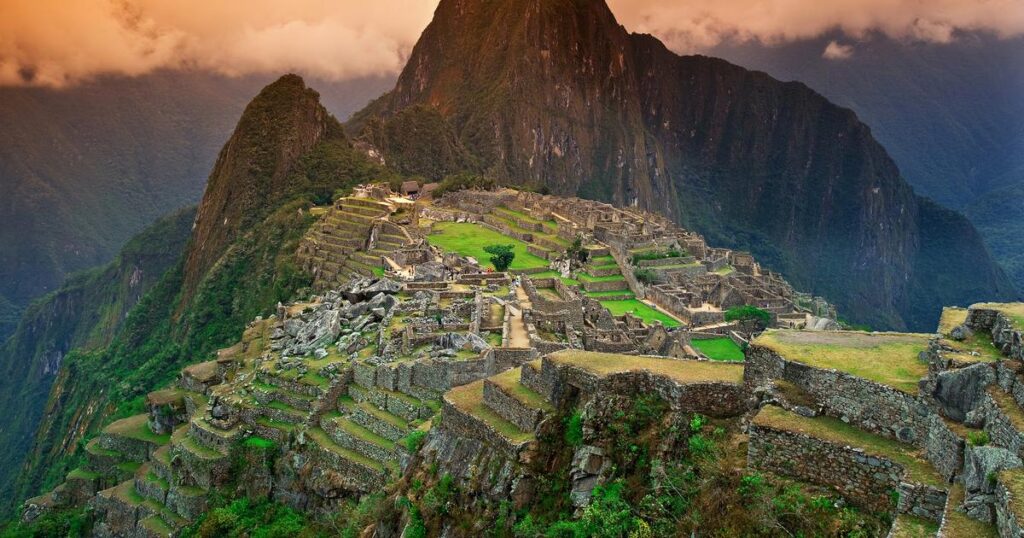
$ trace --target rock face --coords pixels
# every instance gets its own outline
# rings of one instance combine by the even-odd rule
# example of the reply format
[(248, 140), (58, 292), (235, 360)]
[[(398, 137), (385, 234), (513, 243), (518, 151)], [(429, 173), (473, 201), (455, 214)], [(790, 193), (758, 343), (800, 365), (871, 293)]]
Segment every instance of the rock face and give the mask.
[[(627, 34), (602, 0), (517, 0), (496, 4), (470, 0), (443, 0), (393, 91), (356, 116), (351, 125), (396, 169), (435, 177), (462, 169), (476, 169), (510, 183), (549, 187), (555, 192), (605, 200), (660, 212), (729, 246), (752, 250), (771, 267), (787, 274), (798, 287), (829, 297), (849, 317), (885, 328), (931, 328), (938, 305), (994, 297), (1008, 298), (1016, 292), (985, 250), (975, 230), (961, 216), (916, 197), (886, 153), (852, 111), (835, 106), (802, 84), (782, 82), (711, 57), (678, 57), (651, 36)], [(942, 254), (966, 251), (962, 263)]]

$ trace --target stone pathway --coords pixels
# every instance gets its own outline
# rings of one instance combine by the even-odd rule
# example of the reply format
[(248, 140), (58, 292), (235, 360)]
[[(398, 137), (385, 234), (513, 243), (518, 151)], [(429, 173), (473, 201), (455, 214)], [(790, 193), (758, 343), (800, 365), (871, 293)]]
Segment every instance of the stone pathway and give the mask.
[[(510, 331), (508, 347), (513, 348), (525, 348), (530, 347), (529, 335), (523, 317), (523, 311), (510, 305), (508, 307), (511, 316)], [(516, 288), (516, 294), (522, 309), (529, 308), (532, 306), (526, 293), (521, 285)]]

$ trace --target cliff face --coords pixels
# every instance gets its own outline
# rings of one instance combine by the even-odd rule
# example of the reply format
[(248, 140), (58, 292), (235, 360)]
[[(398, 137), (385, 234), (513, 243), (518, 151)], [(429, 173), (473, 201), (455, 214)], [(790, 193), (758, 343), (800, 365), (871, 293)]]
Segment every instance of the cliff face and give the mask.
[[(882, 328), (931, 328), (934, 309), (924, 316), (912, 306), (920, 290), (929, 289), (929, 302), (954, 304), (971, 292), (970, 300), (1011, 297), (1016, 293), (963, 218), (953, 214), (930, 220), (931, 229), (920, 228), (922, 200), (915, 196), (888, 155), (851, 111), (836, 106), (800, 83), (784, 83), (710, 57), (678, 57), (651, 36), (627, 34), (601, 0), (515, 0), (496, 4), (477, 0), (443, 0), (393, 91), (356, 116), (351, 125), (389, 162), (407, 172), (435, 177), (464, 168), (476, 168), (511, 184), (548, 187), (558, 194), (573, 194), (658, 211), (707, 235), (710, 241), (751, 250), (769, 266), (788, 275), (797, 287), (831, 298), (847, 317)], [(427, 137), (421, 130), (388, 128), (412, 115), (441, 114), (433, 123), (450, 156), (465, 152), (470, 157), (432, 161), (411, 153), (410, 136)], [(922, 246), (932, 236), (944, 238), (954, 250), (973, 252), (976, 270), (964, 272), (951, 265), (921, 263)]]
[[(140, 300), (180, 258), (195, 214), (194, 209), (179, 212), (158, 222), (129, 242), (117, 258), (107, 266), (76, 275), (70, 279), (57, 291), (33, 304), (28, 310), (12, 336), (0, 350), (0, 405), (5, 411), (4, 428), (0, 429), (0, 499), (11, 499), (12, 482), (31, 443), (34, 430), (44, 413), (47, 396), (62, 366), (63, 360), (73, 348), (97, 348), (108, 344), (128, 313)], [(0, 514), (8, 507), (1, 503)]]

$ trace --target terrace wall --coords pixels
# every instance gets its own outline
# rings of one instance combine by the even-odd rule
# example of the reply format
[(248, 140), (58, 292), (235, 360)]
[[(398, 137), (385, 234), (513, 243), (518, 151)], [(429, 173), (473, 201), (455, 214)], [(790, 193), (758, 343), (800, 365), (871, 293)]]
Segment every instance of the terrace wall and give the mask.
[(922, 446), (930, 429), (931, 417), (935, 413), (916, 395), (835, 370), (821, 369), (784, 359), (770, 349), (751, 344), (746, 355), (745, 381), (752, 386), (765, 386), (774, 380), (788, 381), (810, 394), (822, 407), (825, 414), (844, 420), (864, 430), (904, 442)]
[[(941, 521), (945, 508), (946, 492), (909, 481), (902, 466), (886, 458), (866, 454), (861, 450), (833, 443), (800, 433), (776, 429), (752, 423), (749, 430), (748, 466), (821, 485), (833, 487), (850, 501), (871, 511), (908, 513), (934, 521)], [(894, 507), (892, 492), (899, 492), (899, 505)]]

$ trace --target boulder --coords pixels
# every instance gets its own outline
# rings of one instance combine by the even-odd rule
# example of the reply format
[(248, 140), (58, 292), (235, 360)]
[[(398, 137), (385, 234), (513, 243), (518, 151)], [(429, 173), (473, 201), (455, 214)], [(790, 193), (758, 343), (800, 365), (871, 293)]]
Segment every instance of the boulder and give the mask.
[(963, 478), (965, 489), (970, 493), (969, 497), (973, 498), (975, 494), (992, 495), (995, 491), (995, 483), (992, 479), (998, 472), (1006, 469), (1017, 468), (1024, 465), (1018, 456), (1006, 449), (990, 446), (968, 446), (965, 451), (965, 461)]
[(985, 390), (989, 385), (996, 382), (996, 371), (987, 364), (977, 364), (966, 368), (946, 371), (937, 374), (935, 384), (932, 395), (946, 416), (958, 422), (964, 422), (967, 418), (968, 414), (980, 404)]

